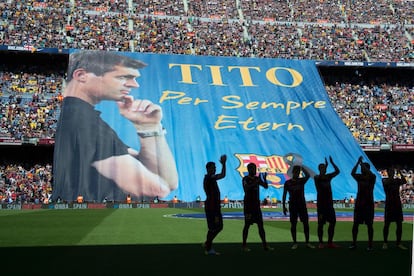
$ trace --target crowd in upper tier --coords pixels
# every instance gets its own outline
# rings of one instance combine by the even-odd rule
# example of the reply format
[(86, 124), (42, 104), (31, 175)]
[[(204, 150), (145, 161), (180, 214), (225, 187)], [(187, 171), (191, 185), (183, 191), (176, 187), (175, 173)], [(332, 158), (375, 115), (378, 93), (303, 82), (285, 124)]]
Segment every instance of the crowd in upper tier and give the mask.
[(157, 0), (137, 1), (128, 0), (98, 1), (30, 1), (13, 0), (0, 3), (0, 45), (26, 46), (30, 49), (51, 48), (103, 49), (110, 50), (222, 56), (259, 57), (325, 60), (348, 60), (413, 62), (414, 8), (413, 1), (366, 0), (340, 1), (233, 0), (217, 1), (186, 0), (172, 1)]
[[(70, 48), (199, 55), (299, 59), (404, 62), (414, 62), (414, 1), (366, 0), (341, 1), (253, 0), (229, 0), (221, 1), (183, 0), (168, 1), (162, 0), (110, 0), (69, 1), (47, 0), (12, 0), (0, 2), (0, 45), (23, 46), (32, 51), (45, 47), (63, 49)], [(326, 88), (335, 109), (359, 142), (376, 145), (398, 143), (413, 144), (414, 130), (413, 124), (414, 98), (413, 82), (390, 83), (386, 80), (367, 81), (357, 83), (345, 81), (326, 84)], [(62, 99), (61, 93), (65, 72), (48, 69), (46, 64), (41, 71), (31, 68), (0, 64), (0, 138), (53, 138)], [(51, 167), (39, 164), (29, 169), (14, 164), (0, 167), (1, 182), (11, 184), (0, 191), (3, 201), (15, 200), (44, 202), (50, 193)], [(413, 201), (412, 187), (408, 193), (407, 202)]]

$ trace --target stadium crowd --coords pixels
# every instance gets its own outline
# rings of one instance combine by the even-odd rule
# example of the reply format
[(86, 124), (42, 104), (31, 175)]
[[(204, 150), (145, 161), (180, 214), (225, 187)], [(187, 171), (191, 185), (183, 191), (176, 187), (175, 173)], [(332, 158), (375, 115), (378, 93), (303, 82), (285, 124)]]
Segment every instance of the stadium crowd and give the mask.
[[(27, 168), (19, 164), (0, 164), (0, 204), (5, 204), (18, 203), (25, 204), (29, 203), (38, 204), (46, 204), (51, 203), (52, 187), (52, 166), (49, 164), (36, 164)], [(400, 177), (404, 177), (408, 182), (401, 187), (401, 200), (403, 204), (414, 204), (414, 174), (413, 170), (402, 169)]]
[(43, 165), (37, 164), (30, 168), (26, 168), (20, 165), (12, 164), (8, 164), (6, 165), (0, 165), (0, 203), (19, 203), (48, 204), (51, 196), (52, 188), (52, 165)]
[[(414, 1), (363, 0), (333, 2), (329, 1), (236, 0), (216, 1), (186, 0), (145, 0), (141, 1), (123, 0), (105, 1), (101, 0), (79, 1), (44, 0), (32, 1), (13, 0), (0, 3), (0, 45), (23, 46), (32, 51), (42, 48), (68, 48), (201, 55), (301, 59), (400, 62), (414, 62)], [(356, 83), (345, 80), (337, 83), (327, 83), (326, 88), (333, 106), (359, 143), (376, 145), (397, 143), (413, 145), (414, 129), (413, 125), (414, 91), (413, 83), (389, 83), (386, 79)], [(62, 98), (61, 93), (65, 72), (53, 70), (42, 64), (35, 68), (14, 64), (1, 64), (0, 69), (0, 138), (23, 139), (53, 138)], [(45, 202), (50, 192), (51, 165), (38, 165), (27, 169), (17, 165), (1, 165), (0, 200), (4, 202), (14, 201)], [(406, 202), (413, 202), (412, 182), (407, 185), (403, 197)]]
[(248, 0), (205, 1), (197, 0), (165, 1), (158, 0), (136, 1), (129, 0), (109, 1), (26, 1), (17, 0), (0, 3), (0, 45), (11, 45), (24, 46), (30, 49), (45, 48), (65, 48), (94, 49), (182, 54), (193, 54), (230, 56), (308, 59), (325, 60), (351, 60), (413, 62), (414, 58), (413, 52), (414, 16), (412, 1), (362, 1), (358, 0), (337, 2), (313, 0), (312, 1)]

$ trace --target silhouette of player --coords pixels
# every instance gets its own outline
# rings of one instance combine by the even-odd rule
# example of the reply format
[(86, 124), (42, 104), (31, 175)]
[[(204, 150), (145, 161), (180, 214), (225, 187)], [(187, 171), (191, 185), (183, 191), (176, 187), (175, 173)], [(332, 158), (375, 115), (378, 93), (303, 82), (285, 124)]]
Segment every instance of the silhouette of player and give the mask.
[[(306, 244), (307, 248), (314, 248), (314, 246), (309, 243), (309, 218), (306, 203), (304, 191), (304, 187), (310, 176), (309, 172), (301, 166), (294, 166), (292, 172), (292, 178), (286, 181), (284, 185), (283, 197), (282, 201), (283, 207), (283, 212), (285, 216), (287, 212), (286, 204), (285, 206), (287, 193), (289, 193), (289, 214), (291, 226), (291, 234), (293, 241), (292, 249), (297, 249), (298, 246), (297, 241), (297, 223), (298, 217), (303, 224)], [(302, 170), (304, 174), (304, 177), (299, 177)]]
[(221, 206), (220, 191), (218, 186), (217, 181), (224, 178), (226, 175), (226, 162), (227, 158), (225, 154), (220, 157), (220, 162), (222, 165), (222, 169), (220, 173), (216, 175), (216, 167), (215, 163), (210, 161), (206, 165), (207, 174), (205, 174), (203, 183), (203, 187), (206, 194), (205, 207), (204, 206), (208, 229), (205, 244), (204, 242), (205, 255), (218, 255), (221, 253), (214, 251), (216, 250), (212, 247), (213, 241), (218, 234), (222, 231), (223, 227), (223, 220), (221, 210)]
[[(367, 250), (370, 251), (373, 249), (373, 239), (374, 231), (373, 227), (374, 213), (374, 200), (373, 191), (375, 184), (376, 179), (376, 175), (371, 171), (369, 163), (363, 162), (363, 157), (361, 156), (353, 168), (351, 174), (353, 178), (357, 181), (358, 188), (355, 202), (354, 213), (354, 218), (352, 230), (352, 238), (353, 240), (350, 249), (354, 249), (357, 247), (356, 242), (357, 242), (358, 230), (360, 224), (366, 224), (368, 232), (368, 245)], [(356, 173), (359, 166), (361, 169), (361, 173)]]
[(401, 244), (403, 215), (400, 194), (400, 187), (408, 182), (406, 180), (399, 170), (398, 173), (402, 178), (395, 178), (395, 168), (388, 168), (387, 170), (388, 178), (383, 178), (383, 186), (386, 198), (385, 201), (383, 237), (384, 242), (383, 249), (388, 249), (388, 239), (389, 229), (391, 222), (396, 222), (396, 245), (401, 249), (405, 250), (408, 248)]
[(317, 204), (318, 226), (317, 231), (319, 242), (319, 248), (324, 248), (323, 239), (323, 228), (326, 222), (330, 223), (329, 224), (328, 229), (328, 248), (334, 248), (338, 247), (333, 241), (334, 234), (336, 222), (336, 215), (333, 204), (332, 189), (331, 184), (331, 180), (335, 177), (341, 172), (330, 156), (329, 158), (330, 162), (334, 168), (334, 172), (326, 173), (328, 165), (327, 159), (325, 157), (325, 162), (318, 165), (319, 174), (314, 176), (314, 180), (317, 192)]
[(243, 251), (251, 251), (247, 246), (247, 241), (249, 229), (252, 224), (256, 223), (258, 227), (259, 236), (261, 238), (264, 250), (274, 250), (266, 243), (266, 237), (263, 223), (263, 219), (262, 212), (260, 206), (259, 190), (260, 186), (261, 186), (267, 189), (268, 185), (266, 181), (267, 173), (261, 173), (257, 176), (256, 174), (257, 170), (257, 166), (253, 163), (249, 163), (247, 166), (248, 171), (248, 175), (243, 177), (242, 182), (244, 193), (244, 215), (245, 221), (242, 234), (243, 241), (242, 245)]

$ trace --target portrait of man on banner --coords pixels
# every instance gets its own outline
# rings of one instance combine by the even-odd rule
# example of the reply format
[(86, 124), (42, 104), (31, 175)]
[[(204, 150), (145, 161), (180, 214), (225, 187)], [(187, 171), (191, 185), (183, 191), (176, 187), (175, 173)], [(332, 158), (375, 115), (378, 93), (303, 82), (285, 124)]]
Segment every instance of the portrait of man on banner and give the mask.
[[(163, 114), (161, 107), (147, 99), (134, 99), (130, 92), (139, 87), (137, 79), (141, 76), (140, 70), (147, 65), (142, 61), (108, 51), (83, 51), (74, 52), (70, 55), (68, 71), (63, 93), (64, 97), (56, 131), (54, 155), (54, 165), (53, 198), (61, 198), (66, 201), (73, 201), (81, 194), (86, 202), (100, 202), (104, 199), (118, 201), (124, 200), (128, 194), (137, 199), (144, 196), (164, 198), (173, 190), (177, 189), (178, 181), (178, 175), (174, 158), (165, 138), (166, 132), (162, 124)], [(134, 149), (125, 144), (119, 137), (116, 131), (109, 126), (101, 117), (101, 112), (95, 109), (96, 105), (103, 101), (111, 101), (116, 103), (119, 114), (131, 123), (135, 130), (134, 136), (139, 140), (140, 146), (139, 150)]]

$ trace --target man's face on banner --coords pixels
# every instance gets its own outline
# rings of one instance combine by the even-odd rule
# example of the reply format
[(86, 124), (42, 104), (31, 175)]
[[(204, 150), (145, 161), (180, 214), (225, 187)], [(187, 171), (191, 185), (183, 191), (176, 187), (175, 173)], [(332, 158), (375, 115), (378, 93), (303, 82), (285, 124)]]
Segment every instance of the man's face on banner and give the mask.
[(124, 67), (120, 66), (115, 66), (113, 71), (108, 72), (101, 76), (97, 76), (92, 73), (88, 73), (87, 82), (91, 92), (99, 98), (106, 100), (122, 101), (124, 97), (130, 94), (132, 89), (140, 87), (136, 79), (141, 76), (137, 69)]

